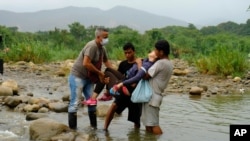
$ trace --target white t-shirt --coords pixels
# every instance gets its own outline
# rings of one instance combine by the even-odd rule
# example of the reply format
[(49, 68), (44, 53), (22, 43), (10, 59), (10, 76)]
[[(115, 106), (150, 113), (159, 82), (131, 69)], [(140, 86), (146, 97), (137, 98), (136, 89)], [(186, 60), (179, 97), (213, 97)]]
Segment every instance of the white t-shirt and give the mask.
[(167, 86), (172, 74), (173, 69), (173, 65), (171, 61), (167, 59), (161, 59), (157, 61), (149, 68), (148, 73), (151, 77), (151, 79), (149, 79), (149, 82), (152, 88), (154, 93), (163, 95), (162, 94)]

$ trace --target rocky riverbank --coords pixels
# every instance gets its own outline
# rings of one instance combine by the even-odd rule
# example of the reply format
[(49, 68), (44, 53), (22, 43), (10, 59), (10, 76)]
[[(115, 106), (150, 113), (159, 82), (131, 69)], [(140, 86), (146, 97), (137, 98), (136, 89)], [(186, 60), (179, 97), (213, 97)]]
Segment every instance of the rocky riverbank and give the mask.
[[(74, 132), (70, 132), (69, 128), (65, 125), (44, 117), (48, 117), (49, 112), (67, 112), (67, 108), (69, 99), (69, 93), (67, 80), (67, 76), (74, 60), (65, 60), (67, 61), (47, 64), (35, 64), (31, 62), (27, 63), (22, 61), (14, 63), (4, 63), (4, 72), (3, 79), (0, 80), (0, 101), (1, 107), (0, 111), (9, 110), (13, 110), (13, 112), (19, 112), (26, 113), (26, 121), (33, 121), (30, 125), (30, 135), (31, 139), (48, 138), (54, 137), (54, 139), (65, 137), (65, 133), (71, 133), (67, 134), (67, 138), (74, 138), (77, 136)], [(208, 97), (211, 96), (223, 94), (238, 94), (249, 93), (250, 83), (250, 71), (243, 78), (228, 76), (226, 79), (219, 76), (215, 76), (200, 74), (195, 67), (189, 65), (184, 61), (176, 59), (177, 60), (172, 60), (174, 65), (174, 72), (167, 89), (165, 90), (165, 94), (171, 93), (172, 94), (184, 94), (204, 96)], [(104, 117), (109, 105), (110, 104), (102, 104), (98, 106), (98, 116)], [(58, 127), (56, 132), (50, 130), (54, 127)], [(86, 136), (80, 135), (79, 138), (86, 139)], [(44, 137), (44, 130), (50, 133), (46, 132), (46, 137)], [(113, 62), (115, 66), (119, 62)], [(40, 124), (42, 123), (49, 123), (47, 124)]]

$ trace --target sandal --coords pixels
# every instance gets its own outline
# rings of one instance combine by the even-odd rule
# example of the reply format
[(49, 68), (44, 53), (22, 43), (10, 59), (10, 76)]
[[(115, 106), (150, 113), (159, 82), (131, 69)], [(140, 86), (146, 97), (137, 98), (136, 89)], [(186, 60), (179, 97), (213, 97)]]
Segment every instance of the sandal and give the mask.
[(102, 97), (97, 100), (102, 101), (107, 101), (112, 100), (113, 97), (109, 94), (107, 93), (103, 93)]

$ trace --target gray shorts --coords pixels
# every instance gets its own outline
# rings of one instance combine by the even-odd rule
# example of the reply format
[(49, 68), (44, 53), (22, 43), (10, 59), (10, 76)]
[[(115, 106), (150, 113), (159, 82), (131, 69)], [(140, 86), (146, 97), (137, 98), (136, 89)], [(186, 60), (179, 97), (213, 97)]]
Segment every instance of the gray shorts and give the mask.
[(145, 126), (159, 126), (159, 112), (160, 108), (158, 107), (154, 107), (149, 105), (149, 103), (142, 103), (142, 114), (141, 118), (142, 122), (144, 125)]

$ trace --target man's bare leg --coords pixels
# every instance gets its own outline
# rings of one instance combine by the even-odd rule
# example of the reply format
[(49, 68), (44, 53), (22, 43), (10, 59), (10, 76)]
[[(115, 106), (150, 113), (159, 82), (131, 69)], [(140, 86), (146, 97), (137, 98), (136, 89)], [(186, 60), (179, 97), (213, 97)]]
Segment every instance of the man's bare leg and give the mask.
[(161, 126), (146, 126), (146, 131), (154, 134), (159, 135), (163, 133), (160, 127)]
[(108, 128), (114, 116), (116, 108), (117, 108), (117, 105), (114, 103), (113, 102), (107, 113), (105, 120), (104, 126), (104, 130), (108, 130)]
[(91, 97), (92, 99), (96, 100), (96, 99), (98, 96), (98, 94), (94, 92), (93, 93)]
[(161, 126), (153, 126), (152, 129), (153, 134), (159, 135), (163, 133), (160, 127)]

